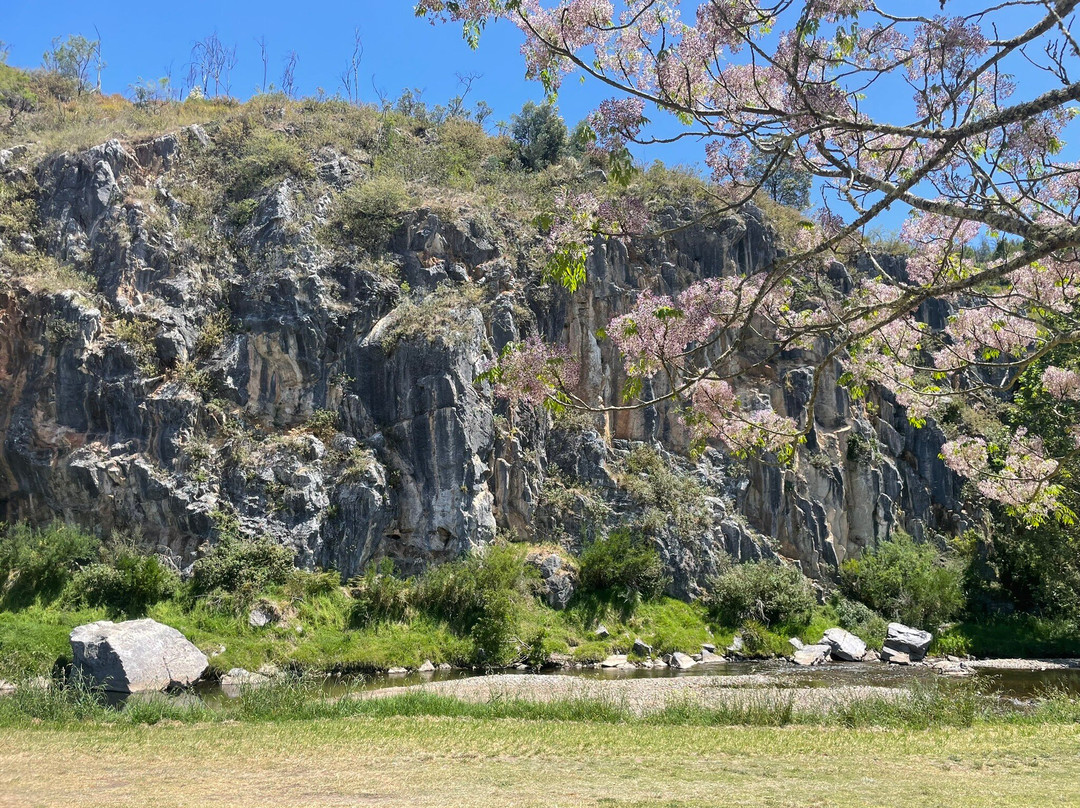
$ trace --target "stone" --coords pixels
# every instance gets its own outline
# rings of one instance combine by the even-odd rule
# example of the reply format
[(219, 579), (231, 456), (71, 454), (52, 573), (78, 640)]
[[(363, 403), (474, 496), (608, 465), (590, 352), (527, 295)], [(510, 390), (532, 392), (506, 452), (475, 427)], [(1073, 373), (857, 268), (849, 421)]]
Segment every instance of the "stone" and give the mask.
[(275, 623), (281, 618), (274, 609), (263, 606), (250, 609), (248, 617), (248, 623), (251, 628), (262, 628)]
[(744, 642), (742, 636), (738, 634), (734, 636), (732, 643), (728, 646), (727, 650), (735, 655), (741, 654), (744, 649)]
[(842, 661), (861, 661), (867, 650), (866, 643), (855, 635), (841, 628), (837, 627), (828, 629), (824, 633), (823, 642), (831, 647), (833, 658)]
[(388, 668), (387, 673), (390, 675), (395, 676), (404, 675), (409, 672), (407, 668), (398, 666)]
[(907, 654), (912, 661), (920, 661), (925, 657), (933, 638), (932, 633), (903, 625), (899, 623), (893, 622), (888, 624), (887, 635), (885, 644), (895, 651)]
[(795, 637), (791, 637), (788, 641), (794, 650), (798, 650), (804, 647), (804, 643), (799, 638)]
[(9, 694), (15, 691), (16, 687), (15, 684), (2, 679), (0, 679), (0, 694)]
[(703, 651), (706, 651), (710, 653), (715, 653), (716, 649), (715, 645), (711, 643), (703, 643), (701, 647)]
[(722, 656), (706, 650), (703, 650), (701, 654), (700, 664), (705, 665), (710, 665), (726, 663), (727, 659)]
[(614, 654), (609, 656), (600, 663), (600, 667), (605, 668), (619, 668), (626, 667), (628, 663), (628, 659), (627, 655)]
[(676, 652), (671, 655), (669, 663), (670, 668), (683, 670), (691, 668), (698, 664), (687, 654), (680, 652)]
[(426, 660), (419, 666), (418, 671), (422, 673), (427, 673), (434, 672), (436, 669), (435, 665), (429, 660)]
[(453, 666), (448, 663), (441, 663), (436, 667), (440, 671), (449, 671), (453, 670)]
[(905, 665), (910, 665), (912, 660), (907, 652), (897, 650), (887, 645), (884, 645), (881, 652), (880, 657), (882, 661), (894, 664)]
[(798, 665), (803, 666), (811, 666), (823, 663), (828, 659), (832, 651), (831, 645), (818, 644), (813, 645), (806, 645), (796, 650), (791, 659)]
[(647, 644), (640, 638), (636, 638), (633, 645), (633, 652), (641, 656), (650, 657), (653, 655), (653, 647)]
[(607, 638), (611, 635), (605, 625), (600, 624), (595, 630), (593, 634), (597, 637), (603, 639)]
[(533, 551), (526, 556), (526, 560), (539, 571), (543, 584), (543, 595), (545, 600), (550, 607), (561, 610), (567, 607), (576, 590), (576, 574), (573, 568), (558, 552), (541, 552)]
[(70, 635), (74, 667), (96, 685), (115, 692), (135, 692), (161, 690), (171, 687), (188, 686), (201, 678), (208, 666), (208, 658), (176, 629), (147, 618), (121, 622), (101, 621), (76, 627)]
[(958, 659), (935, 660), (930, 666), (937, 674), (953, 677), (964, 677), (976, 674), (976, 669), (968, 665), (964, 662)]

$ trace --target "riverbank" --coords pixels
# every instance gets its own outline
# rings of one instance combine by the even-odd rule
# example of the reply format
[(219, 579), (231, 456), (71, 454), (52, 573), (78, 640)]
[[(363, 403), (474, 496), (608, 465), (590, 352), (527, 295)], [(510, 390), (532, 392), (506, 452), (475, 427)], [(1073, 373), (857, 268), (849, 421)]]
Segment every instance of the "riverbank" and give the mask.
[(174, 806), (197, 805), (217, 808), (270, 805), (281, 808), (375, 804), (387, 806), (578, 806), (696, 808), (713, 805), (768, 806), (892, 807), (939, 804), (945, 796), (954, 808), (1080, 805), (1080, 730), (1074, 725), (1006, 725), (968, 729), (893, 730), (808, 727), (732, 727), (721, 732), (709, 727), (609, 725), (576, 721), (404, 716), (271, 724), (168, 724), (137, 728), (96, 725), (62, 728), (35, 725), (0, 734), (0, 806)]

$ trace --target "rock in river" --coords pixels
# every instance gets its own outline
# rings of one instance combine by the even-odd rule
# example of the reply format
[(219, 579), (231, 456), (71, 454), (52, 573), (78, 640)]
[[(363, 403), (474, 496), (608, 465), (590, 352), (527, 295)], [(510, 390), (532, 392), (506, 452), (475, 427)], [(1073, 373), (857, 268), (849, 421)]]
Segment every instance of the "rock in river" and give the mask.
[(822, 642), (830, 646), (833, 658), (843, 661), (861, 661), (866, 653), (867, 647), (865, 642), (853, 634), (841, 628), (829, 628), (824, 634)]
[(149, 618), (122, 622), (101, 621), (76, 627), (70, 635), (74, 666), (96, 685), (115, 692), (135, 692), (163, 690), (171, 686), (187, 686), (199, 679), (208, 667), (207, 657), (177, 630)]
[(933, 638), (932, 633), (893, 622), (888, 624), (887, 636), (884, 644), (883, 655), (886, 649), (892, 654), (907, 654), (911, 661), (920, 661), (925, 657)]

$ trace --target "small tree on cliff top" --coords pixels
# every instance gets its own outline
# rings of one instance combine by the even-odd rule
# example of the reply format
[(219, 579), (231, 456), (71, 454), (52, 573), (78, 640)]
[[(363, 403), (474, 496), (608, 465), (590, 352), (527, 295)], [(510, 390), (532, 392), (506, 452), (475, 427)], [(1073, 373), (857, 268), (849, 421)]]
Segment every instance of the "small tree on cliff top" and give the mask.
[[(566, 75), (576, 71), (612, 88), (616, 97), (601, 103), (590, 119), (598, 147), (625, 160), (627, 143), (651, 143), (646, 108), (670, 112), (684, 128), (674, 137), (700, 139), (714, 179), (722, 188), (715, 205), (721, 211), (739, 209), (775, 171), (787, 166), (816, 177), (849, 214), (846, 221), (827, 207), (803, 225), (783, 258), (751, 275), (698, 281), (675, 298), (646, 292), (606, 330), (624, 355), (631, 378), (656, 384), (631, 389), (630, 408), (669, 398), (689, 404), (688, 419), (701, 439), (720, 439), (735, 451), (786, 451), (812, 428), (812, 416), (797, 421), (747, 403), (736, 386), (741, 375), (761, 370), (787, 350), (812, 349), (816, 369), (807, 414), (838, 362), (843, 384), (858, 397), (877, 385), (891, 390), (916, 426), (960, 396), (970, 417), (963, 435), (947, 443), (942, 454), (954, 470), (976, 481), (982, 493), (1036, 523), (1052, 512), (1070, 518), (1058, 498), (1078, 441), (1051, 449), (1038, 433), (982, 416), (1026, 372), (1034, 372), (1073, 435), (1080, 436), (1080, 356), (1049, 364), (1048, 351), (1080, 341), (1080, 222), (1080, 169), (1062, 139), (1080, 96), (1080, 46), (1071, 29), (1078, 0), (1008, 0), (990, 5), (854, 0), (712, 0), (703, 3), (674, 0), (418, 0), (417, 14), (460, 22), (473, 45), (488, 22), (504, 18), (523, 31), (526, 72), (554, 95)], [(586, 194), (558, 196), (547, 238), (554, 273), (572, 287), (584, 277), (584, 247), (597, 232), (633, 234), (645, 224)], [(880, 272), (862, 277), (848, 295), (835, 294), (825, 275), (829, 262), (861, 248), (859, 233), (891, 205), (910, 210), (901, 237), (915, 249), (903, 278)], [(1022, 240), (1023, 250), (977, 264), (967, 246), (981, 234)], [(950, 301), (954, 310), (943, 332), (931, 332), (914, 316), (921, 303), (931, 297)], [(746, 180), (748, 160), (756, 151), (774, 160), (755, 182)], [(551, 398), (589, 408), (568, 389), (552, 388)], [(750, 341), (770, 346), (768, 356), (743, 350)]]

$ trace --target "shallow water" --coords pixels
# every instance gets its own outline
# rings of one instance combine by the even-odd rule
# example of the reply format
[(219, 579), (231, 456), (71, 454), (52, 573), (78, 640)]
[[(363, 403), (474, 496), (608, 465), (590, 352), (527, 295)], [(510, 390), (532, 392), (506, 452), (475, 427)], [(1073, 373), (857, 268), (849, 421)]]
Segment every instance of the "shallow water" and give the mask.
[[(957, 678), (941, 675), (926, 667), (908, 667), (875, 663), (836, 663), (811, 667), (799, 667), (782, 660), (734, 662), (679, 671), (666, 668), (642, 669), (560, 669), (530, 674), (538, 676), (565, 676), (587, 679), (638, 679), (713, 676), (717, 677), (755, 675), (768, 677), (772, 686), (797, 688), (860, 685), (904, 688), (922, 684), (957, 685), (961, 682), (973, 685), (980, 692), (1012, 699), (1031, 699), (1052, 690), (1080, 698), (1080, 669), (1044, 670), (981, 670), (971, 676)], [(322, 685), (327, 696), (335, 696), (357, 691), (410, 686), (424, 683), (470, 678), (482, 675), (469, 671), (437, 671), (430, 673), (413, 672), (408, 674), (328, 677)], [(216, 683), (206, 683), (197, 690), (205, 700), (211, 701), (228, 697)]]

